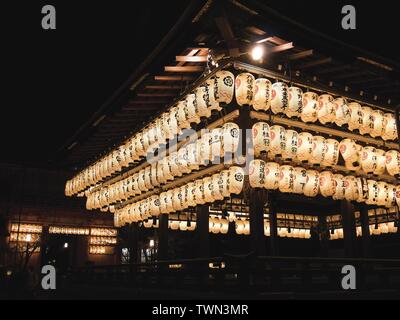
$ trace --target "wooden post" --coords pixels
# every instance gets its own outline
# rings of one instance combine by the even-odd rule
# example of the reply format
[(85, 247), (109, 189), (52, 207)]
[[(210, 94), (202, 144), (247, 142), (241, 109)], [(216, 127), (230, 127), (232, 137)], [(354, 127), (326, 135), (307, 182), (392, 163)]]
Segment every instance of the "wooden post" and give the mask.
[(169, 221), (168, 216), (167, 214), (162, 214), (159, 219), (158, 238), (158, 249), (157, 258), (159, 261), (162, 260), (168, 260), (168, 225)]
[(369, 223), (368, 210), (368, 206), (363, 204), (360, 207), (360, 216), (362, 231), (362, 254), (364, 258), (367, 258), (371, 256), (371, 247), (370, 234)]
[(321, 237), (320, 242), (321, 240), (321, 256), (324, 257), (328, 257), (329, 255), (329, 231), (327, 225), (327, 221), (326, 216), (318, 216), (319, 229), (320, 231)]
[(349, 258), (355, 257), (356, 231), (356, 227), (354, 211), (354, 206), (351, 202), (346, 200), (341, 200), (341, 211), (343, 227), (344, 237), (344, 242), (345, 256)]
[(47, 247), (49, 239), (49, 226), (45, 225), (43, 225), (42, 228), (42, 233), (40, 237), (40, 261), (41, 267), (49, 263), (46, 261), (46, 257)]
[(264, 206), (266, 202), (266, 190), (256, 190), (252, 189), (254, 190), (250, 190), (249, 203), (250, 230), (251, 247), (257, 256), (263, 256), (266, 254), (266, 250), (264, 230)]
[(201, 205), (196, 207), (196, 211), (197, 217), (196, 221), (197, 225), (196, 225), (197, 251), (197, 258), (210, 258), (210, 251), (209, 228), (209, 207), (205, 205)]
[(269, 214), (270, 232), (269, 243), (270, 251), (270, 255), (273, 256), (278, 256), (279, 254), (278, 241), (278, 234), (277, 215), (277, 211), (276, 204), (274, 199), (270, 199), (269, 208)]

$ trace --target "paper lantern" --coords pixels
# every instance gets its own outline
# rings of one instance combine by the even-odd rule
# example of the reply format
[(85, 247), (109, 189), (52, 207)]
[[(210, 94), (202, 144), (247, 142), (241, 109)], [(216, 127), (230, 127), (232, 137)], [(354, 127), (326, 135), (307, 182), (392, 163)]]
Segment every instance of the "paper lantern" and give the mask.
[(372, 115), (373, 111), (373, 109), (369, 107), (365, 106), (362, 107), (363, 118), (362, 125), (359, 129), (360, 134), (364, 135), (367, 134), (368, 134), (373, 130), (374, 126), (374, 119)]
[(353, 176), (346, 176), (345, 178), (344, 176), (344, 181), (346, 189), (345, 190), (345, 199), (349, 201), (355, 201), (357, 200), (359, 196), (358, 189), (358, 184), (356, 178)]
[(318, 96), (316, 93), (312, 92), (306, 92), (304, 93), (303, 94), (303, 106), (301, 114), (301, 120), (304, 122), (316, 122), (318, 118), (317, 116), (318, 104)]
[(184, 209), (183, 204), (183, 196), (181, 188), (176, 188), (172, 190), (173, 197), (172, 195), (172, 204), (174, 211), (180, 211)]
[(273, 84), (272, 85), (271, 105), (271, 109), (274, 114), (282, 113), (286, 113), (286, 111), (288, 108), (288, 87), (285, 83), (281, 82), (277, 82)]
[(384, 126), (383, 135), (382, 137), (385, 141), (390, 140), (396, 140), (398, 139), (398, 135), (397, 130), (396, 121), (395, 117), (393, 113), (385, 113), (384, 116)]
[(377, 205), (380, 206), (386, 206), (389, 196), (388, 184), (386, 182), (380, 181), (378, 182), (377, 183), (378, 194), (377, 199)]
[(278, 189), (279, 185), (280, 171), (280, 167), (278, 163), (272, 162), (268, 162), (267, 164), (266, 162), (266, 167), (265, 172), (266, 170), (265, 188), (269, 190), (274, 190)]
[(264, 122), (257, 122), (257, 123), (253, 125), (252, 129), (253, 143), (254, 153), (257, 157), (262, 151), (268, 151), (270, 148), (270, 128), (268, 124)]
[(196, 104), (199, 117), (203, 117), (208, 118), (211, 116), (211, 112), (210, 105), (211, 107), (210, 100), (210, 95), (207, 84), (206, 84), (199, 86), (195, 91), (196, 100)]
[(182, 231), (188, 231), (187, 221), (180, 221), (179, 226), (179, 230)]
[(358, 177), (356, 179), (358, 187), (358, 195), (357, 202), (362, 203), (366, 202), (368, 198), (368, 183), (367, 179)]
[(227, 219), (221, 218), (220, 221), (221, 225), (220, 226), (220, 233), (223, 234), (227, 234), (229, 230), (229, 221)]
[(350, 122), (351, 114), (346, 99), (341, 97), (334, 100), (333, 103), (335, 107), (335, 118), (334, 120), (336, 125), (340, 126), (340, 127)]
[(301, 167), (295, 167), (294, 170), (294, 174), (293, 193), (298, 194), (303, 194), (304, 192), (304, 187), (306, 183), (307, 179), (307, 170)]
[(221, 128), (218, 128), (211, 130), (210, 138), (211, 136), (210, 145), (211, 152), (210, 159), (211, 161), (215, 161), (213, 160), (220, 157), (222, 152), (223, 152), (222, 143), (222, 130)]
[(210, 133), (206, 133), (202, 135), (200, 142), (200, 150), (198, 150), (199, 154), (200, 154), (199, 163), (201, 165), (207, 165), (212, 158), (212, 153), (210, 145), (211, 145), (212, 138)]
[(249, 182), (251, 187), (254, 188), (263, 188), (265, 187), (266, 179), (266, 163), (262, 160), (254, 160), (250, 162), (249, 171)]
[(360, 104), (355, 102), (353, 102), (348, 104), (348, 105), (350, 112), (350, 119), (348, 125), (349, 130), (353, 131), (355, 130), (359, 130), (363, 125), (363, 117), (364, 119), (362, 108)]
[(306, 132), (302, 132), (298, 134), (297, 156), (297, 160), (303, 163), (305, 163), (309, 161), (311, 157), (311, 154), (313, 150), (313, 136), (309, 133)]
[(308, 197), (315, 197), (318, 195), (319, 189), (319, 175), (318, 171), (312, 170), (307, 170), (307, 174), (306, 183), (304, 187), (304, 195)]
[(187, 115), (187, 121), (190, 123), (196, 123), (196, 124), (200, 123), (200, 118), (199, 111), (197, 105), (196, 95), (194, 94), (189, 94), (186, 96), (185, 111)]
[(288, 90), (288, 107), (286, 111), (286, 116), (290, 117), (288, 118), (294, 117), (299, 117), (302, 111), (303, 96), (303, 92), (300, 88), (296, 87), (290, 87)]
[(391, 208), (395, 207), (397, 203), (396, 202), (396, 186), (391, 184), (387, 184), (388, 192), (387, 202), (385, 204), (386, 208)]
[(398, 177), (400, 176), (400, 154), (398, 151), (394, 150), (389, 150), (391, 151), (386, 152), (385, 157), (386, 155), (386, 168), (389, 174), (393, 176)]
[(242, 192), (244, 181), (244, 171), (242, 168), (234, 166), (229, 169), (230, 172), (229, 177), (229, 182), (228, 184), (230, 193), (236, 194), (240, 194)]
[(228, 186), (230, 170), (224, 170), (220, 172), (220, 176), (219, 180), (218, 185), (220, 192), (224, 198), (230, 196), (229, 185)]
[(376, 150), (374, 147), (368, 146), (367, 147), (363, 147), (360, 154), (360, 161), (361, 167), (364, 172), (369, 174), (374, 172), (377, 166), (377, 155)]
[(191, 170), (190, 166), (188, 162), (189, 158), (188, 151), (186, 147), (183, 147), (179, 149), (177, 156), (177, 162), (179, 171), (183, 174), (187, 174), (191, 172)]
[(190, 224), (190, 225), (187, 229), (187, 231), (194, 231), (196, 229), (197, 223), (195, 221), (191, 221)]
[(332, 96), (327, 94), (323, 94), (318, 97), (318, 104), (317, 117), (319, 121), (323, 124), (329, 123), (334, 121), (335, 117), (335, 110), (336, 112), (333, 102), (333, 98)]
[(153, 186), (151, 182), (152, 179), (151, 174), (151, 166), (147, 166), (144, 170), (144, 181), (145, 187), (148, 191), (149, 190), (153, 189)]
[(294, 168), (291, 166), (285, 165), (280, 167), (279, 181), (278, 185), (280, 192), (289, 193), (293, 192), (294, 186)]
[(228, 71), (223, 70), (216, 72), (216, 73), (213, 79), (214, 81), (214, 94), (216, 101), (220, 103), (224, 103), (228, 104), (232, 101), (234, 93), (234, 87), (235, 79), (233, 74), (232, 73)]
[(345, 139), (340, 142), (339, 148), (340, 152), (345, 162), (351, 163), (355, 165), (358, 165), (359, 161), (359, 156), (358, 149), (357, 145), (354, 140), (350, 139)]
[(331, 168), (336, 165), (337, 165), (339, 158), (339, 143), (337, 140), (333, 139), (327, 139), (325, 140), (326, 146), (326, 150), (323, 161), (321, 162), (322, 166), (326, 167)]
[(385, 117), (383, 112), (379, 110), (374, 110), (371, 115), (373, 119), (373, 127), (371, 131), (370, 130), (370, 135), (375, 138), (376, 137), (381, 137), (384, 135), (385, 125)]
[(261, 110), (265, 111), (269, 110), (270, 106), (272, 91), (272, 85), (271, 83), (268, 79), (260, 78), (256, 80), (255, 81), (254, 91), (253, 108), (256, 110)]
[(323, 162), (327, 148), (326, 140), (324, 137), (320, 136), (313, 136), (313, 148), (309, 161), (311, 164), (320, 166), (322, 162)]
[(366, 203), (370, 205), (375, 205), (377, 204), (378, 196), (378, 188), (377, 181), (373, 180), (369, 180), (367, 181), (368, 185), (368, 197)]
[(191, 143), (187, 145), (186, 150), (185, 157), (187, 158), (186, 160), (187, 166), (190, 171), (197, 170), (199, 169), (199, 167), (197, 159), (197, 150), (196, 145), (195, 143)]
[(240, 130), (238, 125), (234, 123), (227, 123), (222, 126), (222, 139), (223, 151), (223, 155), (227, 153), (235, 153), (237, 150), (239, 145), (240, 135)]
[(186, 101), (187, 100), (182, 100), (178, 102), (177, 107), (177, 111), (176, 111), (178, 127), (181, 129), (188, 129), (192, 126), (190, 126), (189, 116), (187, 112)]
[(175, 212), (174, 205), (173, 207), (174, 201), (174, 190), (172, 189), (173, 190), (168, 190), (166, 193), (166, 203), (167, 213), (170, 213)]
[(237, 220), (235, 224), (235, 231), (238, 235), (242, 235), (244, 233), (245, 225), (244, 221), (240, 220)]
[(212, 178), (212, 182), (211, 187), (212, 185), (211, 193), (212, 197), (216, 200), (223, 200), (224, 198), (224, 196), (222, 194), (222, 190), (220, 190), (219, 185), (220, 181), (222, 182), (220, 179), (220, 175), (218, 172), (217, 174), (213, 174), (211, 178)]
[(254, 76), (252, 74), (248, 73), (241, 73), (236, 77), (235, 82), (235, 91), (237, 104), (240, 106), (247, 105), (252, 105), (254, 92), (255, 80)]
[(324, 171), (319, 174), (319, 183), (320, 193), (325, 197), (331, 197), (335, 194), (336, 188), (336, 182), (332, 173), (333, 172), (328, 171)]
[(275, 126), (270, 127), (270, 143), (269, 156), (272, 158), (281, 156), (285, 149), (286, 145), (286, 131), (284, 127), (277, 125), (273, 125)]
[(169, 221), (169, 223), (170, 229), (175, 231), (179, 230), (180, 225), (180, 221)]
[(333, 176), (335, 183), (335, 191), (332, 197), (335, 200), (341, 200), (345, 199), (346, 183), (344, 179), (344, 176), (340, 174), (334, 174)]
[(203, 179), (197, 179), (195, 182), (195, 199), (197, 204), (205, 204), (206, 202), (205, 192), (205, 188)]
[(285, 139), (286, 143), (285, 144), (285, 148), (283, 151), (282, 156), (285, 161), (296, 160), (297, 156), (298, 135), (297, 131), (291, 130), (286, 130), (285, 135)]
[(218, 87), (215, 85), (215, 81), (213, 78), (211, 79), (206, 80), (205, 84), (207, 85), (209, 94), (209, 107), (212, 111), (213, 110), (221, 111), (222, 109), (219, 105), (219, 103), (215, 94), (215, 89)]

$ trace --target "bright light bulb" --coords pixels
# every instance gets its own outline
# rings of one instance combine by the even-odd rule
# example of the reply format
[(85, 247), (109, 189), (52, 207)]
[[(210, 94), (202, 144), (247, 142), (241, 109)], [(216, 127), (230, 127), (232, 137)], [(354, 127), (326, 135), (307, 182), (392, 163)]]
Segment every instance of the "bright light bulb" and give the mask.
[(153, 248), (155, 244), (154, 240), (152, 238), (150, 241), (150, 247)]
[(26, 238), (26, 242), (31, 242), (32, 238), (30, 234), (27, 234)]
[(261, 60), (264, 54), (264, 50), (263, 46), (259, 45), (257, 45), (252, 49), (251, 54), (253, 60), (257, 61)]
[(64, 246), (64, 248), (68, 248), (69, 244), (68, 246), (68, 243), (65, 243)]

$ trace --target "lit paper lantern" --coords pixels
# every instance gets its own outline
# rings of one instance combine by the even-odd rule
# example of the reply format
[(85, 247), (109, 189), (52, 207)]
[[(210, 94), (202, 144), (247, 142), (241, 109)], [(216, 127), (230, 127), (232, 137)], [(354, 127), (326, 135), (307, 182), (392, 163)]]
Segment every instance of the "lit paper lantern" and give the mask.
[(192, 144), (187, 145), (186, 150), (187, 163), (188, 169), (192, 171), (194, 170), (198, 170), (199, 168), (199, 166), (197, 160), (197, 151), (196, 144), (194, 143), (190, 143)]
[(187, 100), (180, 100), (177, 105), (177, 109), (176, 113), (177, 115), (177, 119), (178, 127), (181, 129), (188, 129), (192, 126), (190, 126), (189, 116), (187, 112), (186, 101)]
[(335, 200), (341, 200), (345, 199), (346, 185), (346, 183), (344, 179), (344, 176), (340, 174), (334, 174), (333, 177), (334, 177), (335, 185), (335, 191), (332, 197)]
[(369, 107), (365, 106), (363, 106), (362, 109), (363, 117), (363, 121), (362, 125), (359, 129), (360, 134), (364, 135), (367, 134), (368, 134), (373, 130), (374, 126), (374, 119), (372, 115), (373, 111), (373, 109)]
[(228, 104), (232, 101), (234, 93), (234, 86), (235, 80), (234, 76), (231, 72), (223, 70), (224, 71), (217, 71), (213, 79), (214, 81), (214, 94), (216, 101), (220, 103), (224, 103)]
[(213, 186), (212, 195), (215, 200), (222, 200), (224, 199), (222, 186), (220, 190), (220, 183), (222, 184), (223, 182), (221, 178), (221, 174), (219, 173), (212, 175), (212, 184)]
[(222, 152), (223, 152), (222, 143), (222, 128), (212, 129), (210, 136), (211, 137), (210, 146), (211, 151), (210, 160), (213, 161), (215, 159), (220, 157)]
[(303, 163), (305, 163), (309, 161), (311, 157), (311, 154), (313, 150), (313, 136), (309, 133), (305, 132), (301, 132), (298, 136), (297, 153), (297, 160)]
[(277, 82), (272, 85), (271, 109), (274, 114), (282, 113), (286, 113), (286, 111), (288, 108), (288, 87), (285, 83), (281, 82)]
[(227, 153), (235, 153), (237, 150), (239, 145), (240, 135), (240, 130), (238, 125), (234, 123), (227, 123), (222, 126), (222, 139), (223, 151), (223, 155)]
[(254, 153), (257, 157), (262, 151), (268, 151), (270, 147), (270, 128), (268, 124), (264, 122), (257, 122), (257, 123), (253, 125), (252, 129), (253, 143)]
[(323, 124), (329, 123), (334, 121), (335, 117), (335, 108), (332, 102), (333, 102), (333, 98), (332, 96), (327, 94), (323, 94), (318, 97), (318, 104), (317, 117), (319, 121)]
[(388, 184), (386, 182), (380, 181), (377, 184), (378, 191), (377, 204), (379, 206), (384, 206), (387, 204), (389, 196)]
[(353, 102), (348, 104), (348, 106), (350, 110), (350, 120), (348, 125), (349, 130), (353, 131), (355, 130), (359, 130), (363, 125), (363, 117), (364, 119), (362, 108), (360, 104), (355, 102)]
[(175, 210), (173, 206), (174, 190), (168, 190), (166, 193), (166, 203), (167, 213), (171, 213), (176, 211)]
[(345, 193), (345, 199), (349, 201), (355, 201), (357, 200), (359, 196), (358, 189), (358, 184), (356, 178), (353, 176), (345, 176), (344, 179), (346, 188)]
[(270, 106), (272, 91), (272, 85), (271, 83), (268, 79), (260, 78), (256, 80), (255, 81), (253, 107), (256, 111), (261, 110), (265, 111), (269, 110)]
[(270, 145), (269, 154), (271, 158), (278, 157), (280, 157), (284, 151), (286, 146), (286, 131), (284, 127), (277, 125), (273, 125), (275, 126), (270, 127)]
[(372, 205), (376, 205), (378, 200), (378, 190), (379, 192), (377, 181), (373, 180), (369, 180), (367, 181), (368, 185), (368, 198), (366, 202), (367, 204)]
[(244, 181), (244, 171), (242, 168), (234, 166), (229, 169), (230, 173), (229, 178), (229, 189), (230, 193), (236, 194), (240, 194), (242, 192)]
[(372, 113), (373, 123), (373, 127), (371, 131), (370, 130), (370, 135), (375, 138), (376, 137), (382, 137), (385, 129), (385, 119), (384, 114), (382, 111), (378, 110), (374, 110)]
[(286, 130), (285, 137), (286, 142), (285, 144), (285, 148), (282, 154), (283, 159), (286, 161), (296, 160), (297, 156), (298, 135), (297, 131), (291, 130)]
[(218, 185), (220, 192), (224, 198), (230, 196), (229, 185), (228, 186), (230, 170), (224, 170), (220, 172), (220, 179), (219, 177)]
[(181, 188), (176, 188), (172, 190), (173, 194), (172, 200), (172, 204), (174, 211), (180, 211), (184, 209), (183, 206), (183, 196)]
[(368, 146), (367, 147), (363, 147), (361, 151), (360, 161), (361, 167), (364, 172), (368, 174), (374, 172), (377, 166), (377, 155), (376, 150), (374, 147)]
[(235, 82), (235, 91), (237, 104), (240, 106), (247, 105), (252, 105), (254, 92), (255, 80), (254, 76), (252, 74), (248, 73), (241, 73), (236, 77)]
[(152, 196), (150, 199), (151, 203), (150, 210), (151, 215), (155, 217), (158, 217), (160, 213), (160, 206), (161, 204), (159, 196)]
[(328, 171), (324, 171), (319, 174), (319, 183), (320, 193), (325, 197), (331, 197), (335, 194), (336, 188), (336, 183), (333, 175), (332, 172)]
[(196, 123), (196, 124), (200, 123), (200, 119), (199, 112), (197, 105), (196, 95), (194, 94), (189, 94), (186, 96), (185, 111), (187, 114), (187, 121), (190, 123)]
[(188, 162), (189, 158), (188, 151), (186, 147), (181, 147), (183, 148), (180, 148), (177, 155), (177, 159), (178, 167), (179, 171), (183, 174), (187, 174), (191, 172), (191, 169)]
[(353, 165), (358, 165), (359, 161), (359, 156), (358, 149), (357, 145), (354, 140), (350, 139), (345, 139), (340, 142), (339, 148), (340, 152), (345, 162), (355, 164)]
[(250, 162), (249, 171), (249, 182), (251, 187), (254, 188), (263, 188), (265, 187), (266, 175), (266, 165), (264, 161), (262, 160), (254, 160)]
[(307, 170), (307, 174), (306, 183), (304, 187), (304, 195), (308, 197), (315, 197), (318, 195), (319, 189), (319, 175), (318, 171), (312, 170)]
[(341, 97), (334, 100), (333, 103), (335, 107), (335, 124), (341, 127), (342, 126), (349, 123), (350, 122), (351, 114), (346, 99)]
[(383, 135), (382, 137), (385, 141), (390, 140), (396, 140), (398, 139), (398, 135), (397, 130), (396, 121), (395, 117), (393, 113), (385, 113), (384, 116), (384, 126)]
[(389, 150), (391, 151), (386, 152), (386, 168), (389, 174), (393, 176), (398, 177), (400, 176), (400, 154), (398, 151), (394, 150)]
[(316, 93), (312, 92), (306, 92), (304, 93), (303, 94), (303, 106), (301, 114), (301, 120), (304, 122), (316, 122), (318, 118), (317, 114), (318, 108), (318, 96)]
[(313, 149), (310, 157), (309, 162), (314, 165), (321, 165), (324, 159), (327, 148), (326, 140), (324, 137), (320, 136), (313, 136)]
[(307, 179), (307, 170), (301, 167), (295, 167), (294, 170), (294, 176), (293, 193), (298, 194), (303, 194), (304, 192), (304, 187), (306, 183)]
[(204, 83), (207, 85), (209, 94), (210, 95), (209, 100), (209, 107), (212, 111), (213, 110), (221, 111), (222, 109), (219, 105), (219, 103), (215, 94), (215, 91), (216, 87), (214, 79), (209, 79)]
[(293, 192), (294, 186), (294, 168), (291, 166), (285, 165), (280, 167), (280, 177), (278, 185), (279, 187), (280, 192), (289, 193)]
[(210, 105), (211, 107), (210, 100), (210, 94), (208, 90), (208, 86), (206, 84), (200, 86), (195, 90), (196, 102), (199, 117), (203, 117), (208, 118), (211, 116), (211, 110)]
[(326, 152), (324, 156), (324, 158), (321, 164), (325, 167), (331, 168), (336, 165), (337, 165), (339, 158), (339, 143), (337, 140), (333, 139), (326, 139)]
[(188, 187), (188, 193), (187, 198), (186, 200), (189, 207), (195, 207), (196, 205), (196, 195), (195, 197), (196, 186), (195, 182), (191, 182), (187, 185)]
[(197, 204), (204, 204), (206, 203), (205, 192), (205, 188), (203, 179), (197, 179), (195, 182), (195, 200)]
[(268, 162), (267, 164), (266, 162), (266, 167), (265, 172), (266, 170), (265, 188), (269, 190), (274, 190), (278, 189), (279, 185), (280, 171), (280, 167), (278, 163), (272, 162)]
[(366, 202), (368, 198), (368, 183), (367, 179), (358, 177), (356, 179), (358, 187), (358, 197), (357, 202), (362, 203)]
[(303, 101), (303, 92), (300, 88), (296, 87), (290, 87), (288, 90), (288, 107), (286, 111), (286, 115), (290, 118), (293, 117), (299, 117), (302, 111)]
[(226, 219), (220, 219), (221, 226), (220, 229), (220, 233), (223, 234), (227, 234), (229, 230), (229, 221)]
[(391, 184), (388, 184), (388, 194), (387, 201), (385, 204), (386, 208), (391, 208), (395, 207), (397, 203), (396, 202), (396, 186)]

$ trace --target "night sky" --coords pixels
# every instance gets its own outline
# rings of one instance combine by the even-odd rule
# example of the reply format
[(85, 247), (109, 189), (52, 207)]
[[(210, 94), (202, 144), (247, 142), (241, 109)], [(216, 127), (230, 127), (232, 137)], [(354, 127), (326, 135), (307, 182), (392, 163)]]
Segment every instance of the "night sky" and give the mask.
[[(3, 97), (0, 127), (2, 150), (0, 162), (17, 163), (38, 166), (45, 165), (55, 153), (128, 77), (164, 36), (184, 10), (186, 1), (53, 1), (15, 1), (2, 4), (2, 59)], [(399, 60), (396, 50), (398, 39), (398, 12), (393, 1), (310, 1), (270, 0), (267, 4), (295, 20), (341, 40), (390, 59)], [(345, 4), (354, 4), (357, 10), (357, 31), (345, 31), (340, 28), (341, 8)], [(57, 30), (48, 32), (41, 29), (41, 7), (46, 4), (56, 5), (57, 13)]]

